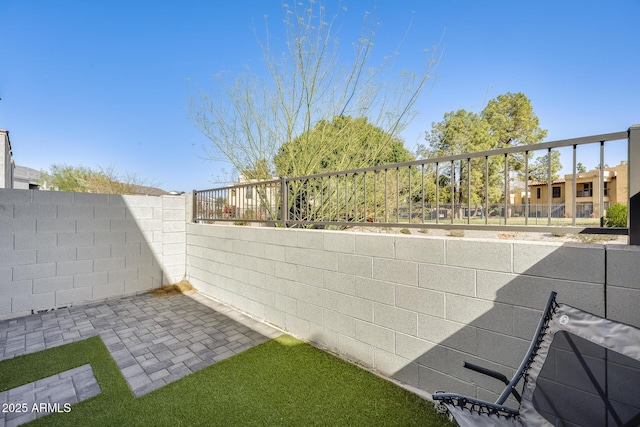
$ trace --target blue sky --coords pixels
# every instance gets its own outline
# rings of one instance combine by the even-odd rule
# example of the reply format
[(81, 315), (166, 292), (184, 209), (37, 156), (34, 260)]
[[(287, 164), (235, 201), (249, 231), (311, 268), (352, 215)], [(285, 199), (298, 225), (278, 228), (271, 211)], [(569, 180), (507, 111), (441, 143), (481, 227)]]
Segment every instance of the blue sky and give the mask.
[[(0, 0), (0, 53), (0, 128), (9, 130), (16, 164), (46, 170), (52, 163), (113, 168), (135, 174), (167, 190), (187, 191), (215, 187), (214, 178), (230, 166), (203, 160), (201, 146), (208, 142), (188, 120), (189, 78), (206, 88), (213, 75), (222, 71), (239, 72), (247, 63), (260, 64), (261, 54), (252, 30), (264, 31), (264, 15), (268, 15), (272, 34), (281, 30), (282, 8), (278, 0), (198, 1), (160, 1)], [(384, 55), (393, 51), (412, 18), (412, 28), (399, 53), (399, 66), (416, 70), (423, 49), (437, 45), (442, 57), (435, 72), (437, 78), (415, 106), (419, 114), (403, 134), (407, 149), (422, 141), (425, 132), (447, 112), (462, 108), (479, 112), (488, 100), (506, 92), (522, 92), (529, 97), (549, 140), (620, 131), (640, 121), (640, 32), (637, 19), (640, 14), (640, 0), (581, 1), (468, 1), (378, 0), (375, 9), (379, 24), (375, 54)], [(343, 0), (347, 9), (345, 29), (339, 36), (343, 46), (348, 47), (365, 11), (374, 9), (374, 1)], [(617, 163), (620, 150), (608, 150), (607, 163)], [(585, 153), (580, 158), (590, 168), (599, 162)], [(327, 0), (329, 11), (339, 3)]]

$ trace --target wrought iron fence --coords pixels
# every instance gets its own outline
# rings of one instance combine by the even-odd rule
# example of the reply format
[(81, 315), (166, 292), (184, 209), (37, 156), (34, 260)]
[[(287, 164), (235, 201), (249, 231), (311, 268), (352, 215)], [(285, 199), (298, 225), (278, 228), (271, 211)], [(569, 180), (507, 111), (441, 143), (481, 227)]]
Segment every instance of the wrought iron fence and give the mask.
[(259, 181), (258, 182), (240, 183), (233, 186), (199, 191), (194, 191), (194, 221), (200, 222), (205, 221), (246, 221), (272, 223), (283, 223), (281, 197), (283, 180)]
[[(235, 222), (258, 222), (284, 226), (315, 227), (364, 225), (382, 227), (427, 227), (543, 231), (627, 234), (628, 228), (603, 228), (603, 216), (611, 200), (605, 182), (605, 142), (614, 141), (633, 147), (640, 146), (640, 128), (634, 126), (627, 131), (463, 154), (357, 169), (256, 182), (241, 182), (232, 186), (198, 191), (194, 190), (194, 222), (230, 221)], [(599, 146), (600, 167), (596, 178), (590, 182), (588, 191), (576, 188), (581, 177), (577, 169), (577, 148), (588, 144)], [(566, 148), (572, 152), (572, 171), (562, 185), (552, 179), (551, 151)], [(546, 181), (532, 183), (530, 175), (530, 158), (534, 152), (546, 153), (548, 159)], [(633, 173), (629, 169), (628, 195), (619, 195), (625, 205), (640, 185), (632, 182)], [(629, 168), (633, 160), (631, 153), (627, 162)], [(565, 185), (564, 192), (553, 187)], [(556, 200), (562, 192), (563, 200)]]

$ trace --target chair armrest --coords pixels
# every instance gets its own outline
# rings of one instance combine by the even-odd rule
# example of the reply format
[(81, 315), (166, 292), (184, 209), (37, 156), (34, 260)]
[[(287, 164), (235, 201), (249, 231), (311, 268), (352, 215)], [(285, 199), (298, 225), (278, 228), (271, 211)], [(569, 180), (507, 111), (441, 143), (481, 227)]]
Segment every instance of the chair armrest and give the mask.
[[(486, 368), (464, 361), (464, 367), (480, 373), (502, 381), (507, 387), (510, 383), (509, 379), (503, 374), (499, 372)], [(521, 402), (521, 396), (515, 388), (512, 388), (510, 391), (518, 402)]]
[(506, 385), (510, 384), (509, 383), (509, 379), (503, 374), (499, 372), (470, 363), (465, 361), (463, 366), (466, 368), (497, 379), (501, 381)]

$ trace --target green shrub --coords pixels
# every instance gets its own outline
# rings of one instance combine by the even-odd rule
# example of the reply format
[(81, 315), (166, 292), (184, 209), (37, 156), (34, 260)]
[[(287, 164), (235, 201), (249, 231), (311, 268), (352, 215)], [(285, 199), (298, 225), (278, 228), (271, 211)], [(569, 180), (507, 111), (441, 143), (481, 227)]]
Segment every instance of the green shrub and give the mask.
[(628, 208), (626, 205), (618, 204), (612, 204), (606, 211), (604, 223), (605, 227), (627, 227), (627, 216)]

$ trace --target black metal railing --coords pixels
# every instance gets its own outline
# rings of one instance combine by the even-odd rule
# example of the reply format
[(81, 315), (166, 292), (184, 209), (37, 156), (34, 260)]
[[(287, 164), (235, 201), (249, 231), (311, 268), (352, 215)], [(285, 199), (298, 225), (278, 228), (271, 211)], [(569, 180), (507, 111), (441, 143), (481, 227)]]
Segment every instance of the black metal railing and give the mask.
[[(626, 184), (630, 200), (633, 194), (640, 193), (640, 183), (632, 182), (634, 159), (635, 151), (640, 151), (640, 127), (634, 126), (627, 131), (470, 153), (364, 168), (255, 182), (243, 182), (225, 187), (193, 192), (195, 222), (229, 221), (234, 222), (260, 222), (284, 226), (347, 227), (357, 225), (385, 227), (416, 227), (513, 230), (628, 234), (628, 228), (603, 228), (603, 217), (610, 201), (605, 202), (605, 172), (600, 168), (591, 191), (577, 191), (577, 147), (589, 144), (599, 147), (600, 166), (605, 164), (605, 142), (616, 141), (628, 144), (629, 157), (627, 161), (629, 180)], [(553, 200), (552, 186), (557, 186), (552, 177), (551, 152), (563, 148), (572, 152), (572, 173), (566, 174), (567, 180), (562, 195), (576, 195), (559, 203)], [(536, 183), (538, 195), (531, 186), (529, 159), (534, 152), (543, 152), (548, 160), (546, 181)], [(520, 161), (519, 171), (512, 166), (516, 158)], [(524, 187), (515, 191), (518, 182)], [(627, 205), (628, 199), (618, 201)], [(540, 185), (547, 189), (540, 193)], [(630, 211), (630, 223), (634, 222)]]

